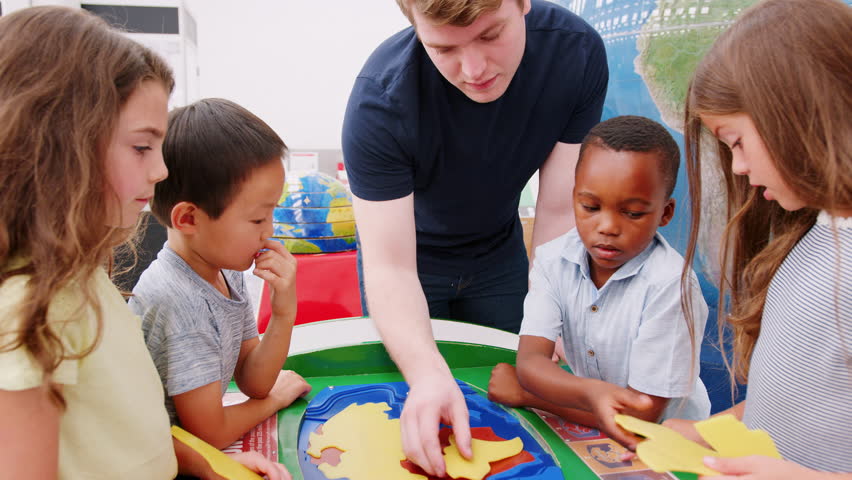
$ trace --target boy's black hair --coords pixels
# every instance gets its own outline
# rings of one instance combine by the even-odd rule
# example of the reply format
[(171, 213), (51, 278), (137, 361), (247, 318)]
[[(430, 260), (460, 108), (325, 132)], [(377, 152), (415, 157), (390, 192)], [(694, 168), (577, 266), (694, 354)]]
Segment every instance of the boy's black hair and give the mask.
[(169, 177), (156, 185), (151, 207), (152, 212), (163, 225), (171, 227), (171, 211), (176, 204), (183, 201), (194, 203), (213, 219), (219, 218), (236, 194), (240, 186), (256, 168), (281, 160), (288, 149), (283, 141), (266, 123), (243, 107), (225, 99), (212, 98), (204, 99), (187, 106), (174, 109), (169, 116), (167, 133), (163, 145), (163, 154)]
[(598, 124), (591, 129), (582, 142), (576, 169), (579, 169), (586, 148), (591, 145), (618, 152), (622, 151), (635, 152), (653, 152), (658, 154), (658, 167), (666, 188), (666, 199), (670, 198), (675, 187), (680, 163), (680, 149), (671, 135), (662, 125), (646, 117), (626, 115), (611, 118)]

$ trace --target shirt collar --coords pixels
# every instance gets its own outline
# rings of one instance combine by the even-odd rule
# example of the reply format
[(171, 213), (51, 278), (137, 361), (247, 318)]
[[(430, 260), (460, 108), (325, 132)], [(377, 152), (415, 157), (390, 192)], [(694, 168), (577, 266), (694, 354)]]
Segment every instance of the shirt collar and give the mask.
[[(588, 253), (575, 228), (568, 237), (562, 252), (562, 258), (577, 265), (585, 278), (591, 279)], [(652, 240), (646, 248), (638, 255), (620, 267), (611, 277), (609, 281), (615, 281), (631, 277), (637, 274), (658, 244), (667, 247), (668, 245), (666, 241), (660, 233), (656, 232)]]

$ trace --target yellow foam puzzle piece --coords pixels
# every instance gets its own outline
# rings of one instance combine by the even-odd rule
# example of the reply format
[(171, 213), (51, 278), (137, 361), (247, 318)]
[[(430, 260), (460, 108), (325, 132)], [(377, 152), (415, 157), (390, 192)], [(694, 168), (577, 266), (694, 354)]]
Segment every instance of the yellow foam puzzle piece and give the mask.
[(344, 452), (340, 455), (340, 461), (335, 467), (325, 462), (317, 468), (329, 479), (347, 478), (351, 480), (426, 480), (425, 476), (412, 473), (402, 467), (400, 462), (405, 459), (402, 447), (399, 419), (388, 419), (386, 412), (391, 409), (386, 402), (379, 403), (351, 404), (328, 420), (323, 425), (321, 434), (314, 432), (310, 434), (307, 453), (315, 458), (319, 458), (323, 450), (334, 447)]
[(714, 450), (707, 449), (685, 438), (675, 431), (663, 426), (624, 415), (616, 415), (615, 420), (623, 428), (648, 438), (637, 445), (637, 454), (641, 460), (654, 470), (659, 472), (670, 470), (698, 473), (704, 475), (713, 475), (717, 473), (703, 465), (703, 456), (736, 457), (755, 455), (762, 455), (774, 458), (782, 458), (768, 433), (761, 430), (750, 430), (740, 421), (732, 415), (723, 415), (695, 423), (695, 428), (702, 437)]
[(695, 473), (701, 475), (713, 476), (720, 473), (705, 466), (702, 459), (706, 456), (720, 456), (714, 451), (706, 448), (684, 437), (672, 429), (655, 423), (649, 422), (625, 415), (615, 415), (615, 422), (627, 430), (647, 438), (638, 444), (636, 452), (641, 461), (656, 472), (665, 472), (670, 470)]
[(472, 439), (472, 450), (473, 456), (471, 460), (467, 460), (460, 453), (455, 443), (455, 439), (452, 434), (449, 438), (450, 445), (443, 449), (447, 475), (453, 478), (463, 478), (471, 480), (482, 480), (490, 470), (490, 463), (514, 456), (523, 451), (523, 443), (519, 436), (510, 440), (500, 441), (492, 441), (476, 439)]
[(721, 457), (737, 457), (753, 455), (762, 455), (778, 459), (782, 458), (769, 434), (762, 430), (750, 430), (740, 421), (732, 415), (723, 415), (695, 423), (695, 428), (705, 441), (713, 447)]
[(208, 463), (215, 472), (228, 480), (261, 480), (263, 478), (238, 462), (232, 459), (211, 445), (190, 433), (177, 426), (172, 426), (171, 431), (173, 436), (182, 443), (199, 453)]

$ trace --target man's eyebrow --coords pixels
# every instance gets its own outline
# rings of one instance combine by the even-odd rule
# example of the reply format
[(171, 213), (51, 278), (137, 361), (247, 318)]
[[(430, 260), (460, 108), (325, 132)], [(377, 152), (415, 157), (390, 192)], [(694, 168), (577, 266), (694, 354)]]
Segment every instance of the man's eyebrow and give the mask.
[[(501, 28), (506, 24), (505, 20), (501, 20), (485, 29), (477, 35), (477, 38), (493, 33), (496, 30)], [(450, 48), (457, 46), (455, 45), (434, 43), (421, 40), (423, 45), (435, 49)]]

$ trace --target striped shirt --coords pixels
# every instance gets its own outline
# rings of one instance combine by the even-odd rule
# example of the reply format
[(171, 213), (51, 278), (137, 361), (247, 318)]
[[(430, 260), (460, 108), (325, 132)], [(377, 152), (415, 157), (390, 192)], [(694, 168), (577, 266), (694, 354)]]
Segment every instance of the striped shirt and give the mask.
[(852, 218), (834, 219), (836, 229), (831, 226), (832, 218), (823, 211), (817, 222), (789, 253), (771, 281), (766, 300), (759, 337), (752, 356), (744, 416), (743, 420), (749, 428), (768, 431), (784, 458), (813, 469), (834, 472), (852, 472), (852, 335)]

